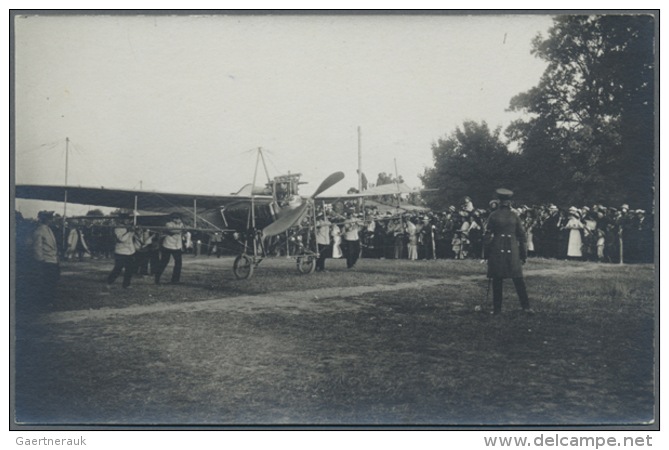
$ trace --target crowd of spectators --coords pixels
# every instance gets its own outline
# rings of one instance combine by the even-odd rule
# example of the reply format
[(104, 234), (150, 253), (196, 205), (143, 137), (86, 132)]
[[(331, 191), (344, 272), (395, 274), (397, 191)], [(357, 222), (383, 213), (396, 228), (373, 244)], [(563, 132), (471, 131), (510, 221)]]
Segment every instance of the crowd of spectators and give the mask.
[[(364, 213), (356, 213), (350, 209), (342, 215), (330, 210), (325, 216), (342, 234), (331, 234), (329, 245), (335, 245), (334, 257), (346, 257), (347, 249), (345, 232), (354, 219), (360, 248), (359, 257), (386, 259), (482, 259), (486, 257), (483, 241), (488, 215), (498, 207), (497, 201), (493, 199), (485, 209), (474, 207), (470, 199), (465, 197), (459, 205), (450, 206), (444, 211), (422, 210), (409, 212), (398, 207), (382, 214), (376, 207), (366, 208)], [(653, 214), (624, 204), (619, 208), (597, 205), (577, 207), (558, 207), (552, 204), (530, 206), (515, 204), (512, 209), (521, 219), (526, 230), (529, 256), (558, 259), (569, 259), (617, 263), (622, 260), (626, 263), (653, 263), (654, 245)], [(114, 257), (113, 217), (88, 220), (69, 220), (63, 233), (63, 221), (56, 218), (50, 225), (57, 242), (61, 260), (105, 259)], [(220, 232), (206, 232), (192, 231), (183, 233), (183, 252), (195, 256), (222, 256), (236, 251)], [(37, 222), (21, 218), (19, 213), (17, 223), (17, 247), (29, 243)], [(157, 238), (152, 246), (146, 246), (145, 253), (158, 252)], [(140, 266), (144, 269), (147, 258), (154, 262), (157, 257), (142, 258)], [(321, 238), (321, 245), (326, 246), (325, 241)], [(341, 249), (337, 242), (344, 244)]]
[[(560, 207), (550, 204), (532, 206), (514, 205), (512, 209), (521, 219), (526, 230), (529, 256), (557, 259), (568, 259), (618, 263), (623, 259), (624, 263), (653, 262), (654, 246), (653, 215), (643, 210), (632, 210), (627, 204), (618, 208), (599, 205), (576, 207)], [(459, 206), (451, 206), (444, 211), (399, 212), (402, 210), (381, 213), (373, 209), (365, 211), (364, 224), (361, 232), (362, 256), (371, 258), (400, 259), (481, 259), (486, 257), (483, 239), (489, 214), (498, 208), (498, 202), (493, 199), (485, 209), (475, 208), (470, 199), (465, 198)]]

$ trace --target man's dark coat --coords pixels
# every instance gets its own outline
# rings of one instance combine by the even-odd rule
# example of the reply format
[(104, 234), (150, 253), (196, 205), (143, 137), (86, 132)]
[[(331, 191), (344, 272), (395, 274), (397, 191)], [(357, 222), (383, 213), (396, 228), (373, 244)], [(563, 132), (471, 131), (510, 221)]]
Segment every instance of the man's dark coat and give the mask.
[(509, 209), (509, 205), (504, 205), (499, 209), (491, 214), (486, 228), (486, 242), (490, 242), (488, 256), (488, 278), (519, 278), (523, 276), (521, 261), (525, 261), (527, 254), (527, 249), (526, 245), (527, 239), (526, 233), (519, 217)]

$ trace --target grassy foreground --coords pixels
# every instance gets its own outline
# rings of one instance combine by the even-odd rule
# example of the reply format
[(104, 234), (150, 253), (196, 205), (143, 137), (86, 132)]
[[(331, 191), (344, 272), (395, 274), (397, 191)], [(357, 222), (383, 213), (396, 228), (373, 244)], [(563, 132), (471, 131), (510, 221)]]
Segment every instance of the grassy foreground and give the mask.
[[(654, 267), (646, 265), (620, 266), (532, 259), (525, 267), (528, 290), (536, 315), (522, 315), (510, 280), (505, 286), (504, 314), (494, 318), (487, 313), (485, 267), (474, 261), (360, 261), (356, 270), (347, 272), (342, 261), (328, 261), (329, 273), (300, 276), (290, 261), (264, 261), (251, 280), (233, 280), (230, 259), (187, 260), (183, 272), (184, 285), (156, 287), (147, 279), (136, 279), (132, 290), (102, 290), (110, 263), (97, 261), (67, 264), (58, 291), (59, 302), (52, 307), (55, 312), (161, 304), (184, 305), (181, 309), (118, 317), (114, 315), (76, 322), (48, 323), (49, 312), (18, 318), (16, 348), (16, 419), (29, 424), (416, 424), (420, 425), (569, 424), (644, 424), (654, 419)], [(307, 299), (299, 310), (278, 302), (241, 312), (238, 308), (190, 311), (187, 304), (204, 300), (322, 288), (337, 288), (461, 277), (461, 283), (353, 295), (331, 303), (329, 310), (315, 307), (331, 300)], [(532, 271), (550, 269), (535, 276)]]

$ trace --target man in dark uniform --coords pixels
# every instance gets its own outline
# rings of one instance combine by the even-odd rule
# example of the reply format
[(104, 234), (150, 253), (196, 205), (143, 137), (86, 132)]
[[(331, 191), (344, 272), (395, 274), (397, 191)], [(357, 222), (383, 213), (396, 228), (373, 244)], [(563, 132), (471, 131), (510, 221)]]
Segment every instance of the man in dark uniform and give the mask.
[(540, 233), (541, 237), (541, 246), (544, 258), (558, 258), (559, 223), (560, 219), (558, 208), (554, 205), (550, 205), (548, 209), (548, 216), (544, 221), (541, 227)]
[(503, 289), (503, 280), (510, 277), (513, 281), (520, 301), (522, 309), (529, 313), (533, 313), (530, 307), (522, 272), (522, 266), (525, 262), (527, 257), (526, 234), (520, 218), (510, 209), (510, 202), (513, 192), (507, 189), (498, 189), (496, 193), (500, 201), (500, 208), (490, 215), (487, 225), (485, 242), (489, 245), (487, 277), (492, 279), (493, 289), (493, 314), (500, 314), (502, 309)]

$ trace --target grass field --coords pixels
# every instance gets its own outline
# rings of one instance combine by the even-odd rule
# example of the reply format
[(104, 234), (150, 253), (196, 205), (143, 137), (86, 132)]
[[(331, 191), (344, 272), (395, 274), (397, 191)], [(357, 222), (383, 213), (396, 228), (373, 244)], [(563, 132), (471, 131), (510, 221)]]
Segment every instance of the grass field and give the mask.
[(64, 264), (57, 303), (39, 314), (17, 314), (16, 367), (16, 417), (19, 422), (34, 424), (159, 424), (228, 425), (249, 424), (331, 424), (483, 425), (510, 424), (567, 425), (648, 423), (654, 419), (654, 267), (647, 265), (614, 265), (533, 259), (525, 267), (527, 285), (535, 315), (522, 314), (511, 281), (505, 284), (504, 314), (491, 317), (484, 266), (475, 261), (409, 261), (361, 260), (354, 271), (346, 271), (344, 261), (327, 261), (329, 272), (300, 276), (291, 261), (264, 260), (251, 280), (234, 280), (231, 259), (186, 258), (182, 278), (185, 285), (156, 287), (149, 278), (133, 280), (133, 290), (103, 290), (105, 274), (112, 268), (109, 260)]

